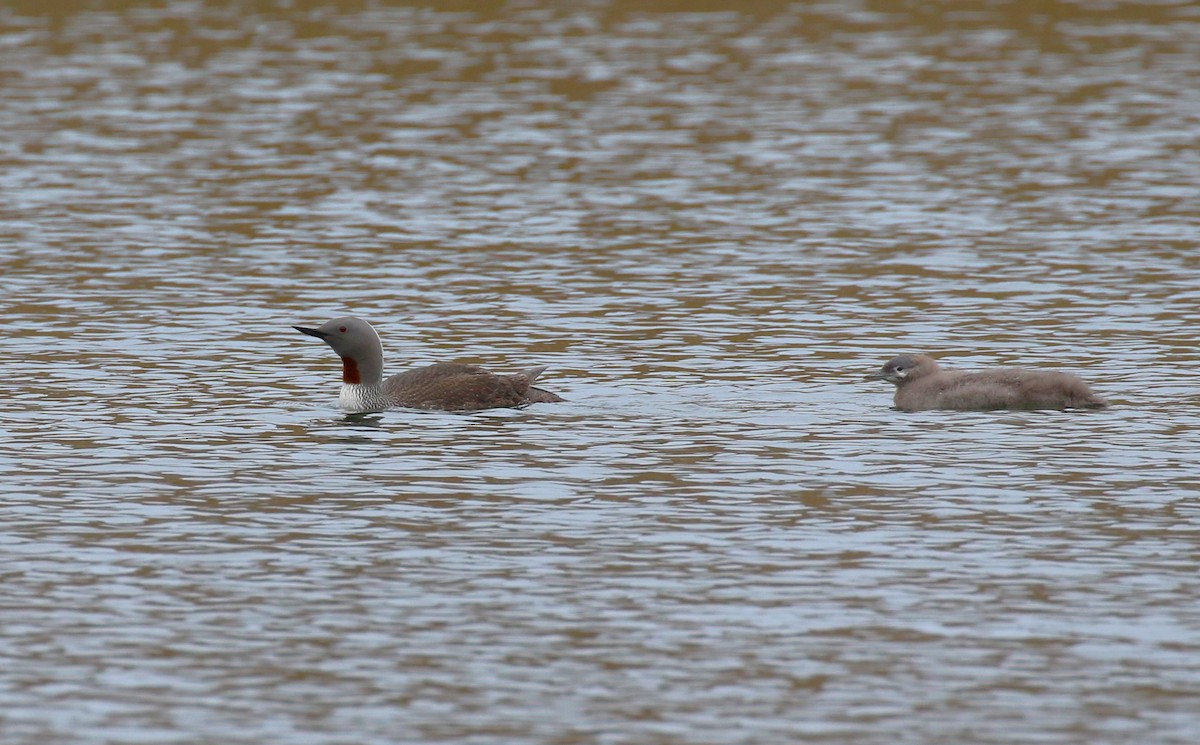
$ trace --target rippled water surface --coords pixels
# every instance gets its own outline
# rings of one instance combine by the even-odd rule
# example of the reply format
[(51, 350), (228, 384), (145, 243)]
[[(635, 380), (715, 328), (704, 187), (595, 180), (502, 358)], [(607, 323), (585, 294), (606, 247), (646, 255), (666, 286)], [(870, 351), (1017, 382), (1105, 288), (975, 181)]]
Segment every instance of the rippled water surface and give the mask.
[[(0, 522), (0, 740), (6, 743), (576, 743), (714, 745), (737, 743), (1193, 743), (1200, 726), (1200, 208), (1199, 16), (1189, 4), (966, 3), (896, 12), (892, 3), (580, 4), (427, 8), (273, 3), (25, 4), (0, 9), (0, 351)], [(547, 363), (543, 384), (568, 402), (464, 415), (399, 411), (347, 418), (336, 410), (339, 361), (322, 343), (291, 330), (347, 313), (369, 318), (381, 332), (391, 372), (434, 360), (464, 359), (504, 372)], [(963, 367), (1015, 364), (1077, 372), (1115, 405), (1102, 412), (904, 413), (891, 409), (891, 387), (862, 380), (893, 354), (916, 349)]]

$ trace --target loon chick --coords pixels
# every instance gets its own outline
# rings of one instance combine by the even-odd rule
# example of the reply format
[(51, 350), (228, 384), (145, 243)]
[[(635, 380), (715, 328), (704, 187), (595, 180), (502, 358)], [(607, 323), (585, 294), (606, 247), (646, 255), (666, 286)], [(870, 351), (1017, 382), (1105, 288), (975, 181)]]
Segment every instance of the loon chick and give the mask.
[(1020, 368), (999, 368), (981, 371), (942, 370), (931, 357), (919, 354), (902, 354), (888, 361), (879, 372), (867, 376), (866, 380), (885, 380), (896, 385), (895, 408), (908, 411), (939, 409), (960, 410), (1104, 408), (1109, 404), (1090, 390), (1087, 384), (1078, 377), (1061, 372), (1029, 370)]

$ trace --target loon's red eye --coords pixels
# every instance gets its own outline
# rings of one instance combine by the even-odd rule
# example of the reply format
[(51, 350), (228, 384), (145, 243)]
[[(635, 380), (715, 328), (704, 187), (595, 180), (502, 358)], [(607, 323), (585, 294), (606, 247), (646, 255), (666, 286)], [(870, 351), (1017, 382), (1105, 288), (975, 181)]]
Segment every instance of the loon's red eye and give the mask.
[(341, 333), (345, 333), (347, 330), (348, 329), (344, 326), (342, 326), (338, 329)]

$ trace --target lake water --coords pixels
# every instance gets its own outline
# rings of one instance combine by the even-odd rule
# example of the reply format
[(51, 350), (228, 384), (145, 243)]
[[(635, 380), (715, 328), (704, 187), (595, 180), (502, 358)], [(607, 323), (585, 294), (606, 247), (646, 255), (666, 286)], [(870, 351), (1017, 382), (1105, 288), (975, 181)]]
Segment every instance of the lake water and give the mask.
[[(1193, 744), (1200, 726), (1200, 85), (1200, 17), (1189, 4), (966, 3), (899, 11), (890, 3), (610, 3), (412, 6), (305, 3), (13, 3), (0, 10), (0, 352), (0, 526), (0, 738), (4, 743), (605, 745), (1115, 743)], [(541, 383), (568, 402), (464, 415), (402, 411), (348, 418), (335, 409), (340, 365), (329, 348), (290, 329), (349, 313), (370, 319), (382, 334), (389, 372), (436, 360), (467, 360), (501, 372), (549, 364)], [(900, 351), (925, 351), (961, 368), (1011, 364), (1076, 372), (1114, 404), (1103, 412), (903, 413), (891, 409), (892, 387), (862, 378)]]

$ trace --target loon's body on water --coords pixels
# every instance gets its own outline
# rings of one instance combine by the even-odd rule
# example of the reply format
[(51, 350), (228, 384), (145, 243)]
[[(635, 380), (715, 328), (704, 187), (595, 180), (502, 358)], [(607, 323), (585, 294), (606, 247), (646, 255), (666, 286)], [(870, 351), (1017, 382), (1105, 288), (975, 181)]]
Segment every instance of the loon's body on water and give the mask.
[(1020, 368), (998, 368), (980, 371), (964, 371), (942, 368), (929, 356), (918, 354), (902, 354), (887, 362), (879, 372), (867, 376), (867, 380), (885, 380), (896, 385), (894, 404), (897, 409), (912, 411), (936, 409), (965, 410), (1101, 408), (1108, 406), (1106, 401), (1093, 393), (1086, 383), (1076, 376), (1060, 372), (1031, 370)]
[(531, 385), (546, 370), (545, 366), (534, 367), (511, 375), (494, 374), (474, 365), (442, 362), (383, 378), (383, 350), (378, 334), (367, 321), (352, 316), (330, 320), (318, 328), (293, 327), (300, 332), (323, 340), (341, 357), (343, 364), (343, 384), (339, 394), (339, 404), (344, 410), (354, 413), (371, 412), (400, 407), (432, 410), (463, 411), (522, 406), (533, 403), (560, 402), (563, 398)]

